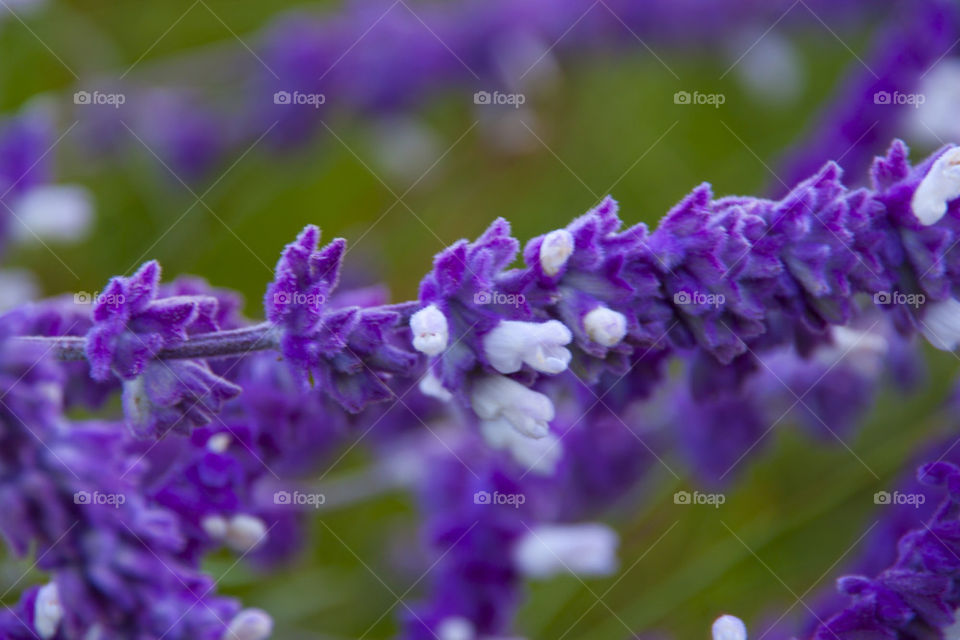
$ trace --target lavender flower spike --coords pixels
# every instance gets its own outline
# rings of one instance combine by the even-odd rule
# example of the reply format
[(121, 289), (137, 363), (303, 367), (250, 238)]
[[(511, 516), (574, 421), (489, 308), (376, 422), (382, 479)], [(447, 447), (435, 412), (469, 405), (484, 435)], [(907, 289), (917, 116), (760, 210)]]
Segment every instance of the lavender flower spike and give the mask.
[(148, 362), (157, 356), (162, 349), (186, 341), (188, 327), (198, 319), (202, 305), (216, 305), (215, 299), (184, 297), (156, 299), (160, 276), (160, 266), (154, 260), (142, 266), (131, 278), (119, 277), (113, 279), (96, 302), (93, 313), (94, 325), (87, 334), (86, 355), (91, 367), (91, 375), (96, 380), (107, 381), (114, 372), (122, 380), (130, 380), (142, 374)]
[(115, 375), (123, 381), (123, 397), (128, 426), (139, 436), (159, 437), (171, 430), (183, 431), (209, 423), (225, 401), (239, 394), (241, 388), (213, 373), (203, 360), (164, 361), (157, 358), (164, 349), (183, 344), (194, 329), (215, 329), (219, 303), (215, 297), (200, 295), (158, 298), (160, 269), (156, 262), (149, 262), (130, 278), (115, 277), (97, 301), (93, 314), (94, 324), (87, 333), (85, 349), (94, 380), (105, 381)]
[(345, 248), (345, 240), (337, 239), (320, 251), (315, 250), (321, 234), (316, 226), (310, 225), (303, 230), (295, 242), (287, 246), (276, 268), (276, 278), (268, 287), (264, 302), (267, 318), (284, 331), (280, 343), (281, 352), (305, 380), (305, 371), (315, 362), (311, 342), (321, 323), (325, 305), (339, 278), (340, 265)]
[[(393, 376), (410, 374), (419, 358), (410, 349), (410, 340), (402, 323), (408, 310), (403, 307), (338, 308), (327, 303), (339, 279), (340, 266), (346, 247), (344, 239), (337, 239), (322, 249), (316, 249), (321, 233), (312, 225), (305, 228), (294, 242), (286, 247), (277, 265), (275, 279), (268, 287), (264, 302), (268, 320), (273, 324), (268, 331), (279, 336), (280, 350), (295, 377), (306, 387), (311, 377), (320, 389), (349, 411), (357, 413), (371, 402), (389, 399), (393, 394), (386, 382)], [(435, 315), (427, 318), (425, 331), (438, 332), (438, 336), (427, 338), (420, 348), (434, 349), (443, 342), (441, 325)]]
[(955, 623), (955, 613), (960, 607), (956, 584), (960, 576), (960, 563), (957, 553), (960, 548), (960, 467), (948, 462), (937, 462), (920, 467), (918, 477), (922, 483), (943, 487), (949, 493), (930, 522), (904, 535), (897, 545), (898, 557), (895, 563), (874, 579), (858, 576), (845, 576), (838, 581), (838, 589), (852, 598), (852, 604), (819, 626), (814, 636), (815, 640), (852, 640), (856, 638), (941, 638)]

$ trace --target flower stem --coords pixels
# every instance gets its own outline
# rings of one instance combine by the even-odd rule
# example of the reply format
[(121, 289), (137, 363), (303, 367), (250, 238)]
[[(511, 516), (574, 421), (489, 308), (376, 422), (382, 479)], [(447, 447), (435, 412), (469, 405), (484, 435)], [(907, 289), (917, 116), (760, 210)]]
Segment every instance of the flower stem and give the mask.
[[(279, 335), (272, 323), (265, 322), (253, 326), (196, 335), (181, 343), (165, 348), (156, 357), (166, 360), (240, 356), (256, 351), (277, 349)], [(24, 343), (48, 345), (56, 358), (63, 361), (78, 361), (86, 359), (86, 338), (82, 336), (24, 336), (16, 339)]]

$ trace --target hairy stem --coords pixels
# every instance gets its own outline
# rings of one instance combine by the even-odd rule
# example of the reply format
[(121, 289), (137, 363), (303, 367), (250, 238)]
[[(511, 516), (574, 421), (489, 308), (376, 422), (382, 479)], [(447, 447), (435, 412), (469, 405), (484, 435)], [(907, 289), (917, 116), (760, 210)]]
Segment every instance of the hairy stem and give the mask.
[[(256, 351), (276, 349), (278, 345), (278, 334), (272, 323), (265, 322), (253, 326), (196, 335), (181, 343), (164, 349), (158, 354), (157, 358), (168, 360), (240, 356)], [(65, 361), (77, 361), (86, 359), (86, 339), (81, 336), (25, 336), (16, 339), (26, 343), (48, 345), (57, 359)]]

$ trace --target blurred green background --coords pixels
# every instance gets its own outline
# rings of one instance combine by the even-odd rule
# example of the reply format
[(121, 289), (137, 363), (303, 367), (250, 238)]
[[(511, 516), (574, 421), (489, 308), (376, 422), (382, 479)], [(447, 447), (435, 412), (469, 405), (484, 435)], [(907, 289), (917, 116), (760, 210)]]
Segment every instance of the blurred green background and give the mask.
[[(152, 257), (160, 261), (168, 275), (191, 272), (246, 294), (248, 315), (259, 317), (258, 303), (280, 250), (306, 223), (317, 223), (327, 237), (344, 236), (353, 245), (347, 264), (385, 279), (399, 300), (412, 298), (435, 253), (461, 237), (476, 237), (497, 215), (509, 218), (521, 240), (560, 226), (594, 205), (611, 187), (626, 222), (655, 221), (702, 180), (711, 182), (717, 194), (762, 193), (777, 179), (769, 172), (781, 151), (802, 138), (804, 129), (854, 58), (847, 45), (862, 56), (871, 29), (862, 26), (839, 41), (820, 29), (793, 37), (805, 80), (796, 98), (781, 103), (758, 100), (731, 73), (720, 79), (736, 56), (686, 54), (669, 48), (656, 49), (679, 80), (641, 46), (613, 55), (564, 60), (559, 87), (534, 102), (537, 136), (529, 152), (508, 154), (490, 144), (489, 129), (477, 123), (470, 95), (456, 91), (433, 98), (417, 115), (438, 137), (438, 164), (396, 205), (411, 181), (395, 177), (377, 164), (377, 140), (367, 123), (339, 118), (296, 153), (276, 155), (257, 147), (224, 174), (236, 155), (191, 189), (204, 196), (205, 207), (143, 149), (105, 166), (88, 165), (66, 146), (57, 153), (61, 179), (90, 186), (97, 204), (96, 231), (84, 245), (53, 247), (77, 275), (76, 279), (42, 247), (16, 250), (9, 262), (36, 270), (47, 293), (100, 289), (108, 278)], [(679, 507), (672, 502), (673, 491), (693, 485), (654, 472), (633, 509), (609, 516), (622, 535), (622, 573), (605, 580), (558, 579), (531, 585), (517, 628), (528, 638), (610, 639), (656, 630), (677, 638), (707, 638), (710, 621), (720, 612), (734, 612), (748, 622), (784, 611), (810, 589), (831, 583), (838, 570), (827, 571), (878, 516), (871, 494), (888, 487), (918, 443), (947, 427), (938, 406), (948, 389), (955, 363), (949, 353), (930, 358), (934, 371), (922, 395), (909, 401), (887, 393), (871, 415), (868, 427), (847, 442), (879, 480), (840, 444), (815, 442), (789, 428), (777, 429), (756, 464), (743, 474), (721, 509)], [(197, 48), (240, 47), (231, 30), (255, 49), (258, 29), (296, 3), (225, 0), (152, 2), (79, 0), (53, 2), (21, 20), (0, 14), (0, 109), (11, 113), (34, 95), (52, 93), (66, 100), (77, 84), (58, 56), (82, 77), (118, 74), (140, 59), (134, 74)], [(395, 628), (396, 599), (415, 578), (397, 571), (389, 559), (414, 536), (415, 511), (408, 497), (395, 493), (327, 514), (315, 526), (313, 544), (294, 566), (264, 575), (222, 554), (208, 563), (224, 590), (276, 615), (278, 638), (336, 638), (388, 638)], [(677, 90), (724, 93), (723, 107), (674, 105)], [(340, 463), (331, 478), (364, 464), (362, 453)], [(183, 220), (156, 242), (187, 209)], [(425, 581), (406, 597), (414, 601)]]

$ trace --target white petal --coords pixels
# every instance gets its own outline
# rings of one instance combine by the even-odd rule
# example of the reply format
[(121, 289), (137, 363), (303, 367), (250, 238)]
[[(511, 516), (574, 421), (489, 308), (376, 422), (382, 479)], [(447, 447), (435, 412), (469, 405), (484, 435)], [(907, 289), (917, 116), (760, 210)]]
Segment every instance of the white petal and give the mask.
[(591, 340), (607, 347), (613, 347), (620, 343), (626, 335), (627, 329), (627, 318), (622, 314), (603, 306), (599, 306), (584, 315), (584, 328)]
[(921, 331), (934, 348), (946, 351), (954, 351), (960, 343), (960, 302), (951, 298), (944, 301), (937, 302), (926, 305), (924, 314), (920, 322)]
[(442, 153), (441, 138), (427, 126), (414, 118), (390, 117), (373, 124), (370, 131), (371, 149), (379, 164), (389, 174), (403, 183), (419, 183), (421, 178), (426, 178), (437, 158)]
[(216, 453), (223, 453), (228, 450), (233, 440), (232, 436), (227, 433), (219, 433), (212, 436), (207, 442), (207, 449)]
[(716, 619), (712, 626), (712, 636), (713, 640), (747, 640), (747, 630), (741, 619), (731, 615), (723, 615)]
[(925, 96), (925, 100), (915, 108), (905, 109), (906, 123), (909, 128), (909, 139), (921, 141), (932, 147), (939, 145), (945, 140), (960, 140), (960, 120), (955, 116), (960, 105), (960, 59), (949, 55), (924, 75), (917, 94)]
[(960, 147), (954, 147), (940, 156), (934, 163), (915, 191), (911, 203), (914, 214), (925, 225), (931, 225), (937, 222), (945, 215), (949, 203), (960, 196)]
[(553, 276), (558, 274), (574, 251), (574, 239), (571, 233), (565, 229), (549, 232), (544, 238), (540, 247), (539, 259), (542, 270), (548, 275)]
[(449, 402), (453, 397), (452, 393), (445, 388), (440, 380), (432, 372), (428, 372), (420, 381), (418, 387), (423, 394), (444, 402)]
[(413, 345), (415, 349), (430, 356), (440, 355), (447, 347), (449, 338), (449, 329), (447, 319), (439, 308), (431, 304), (413, 314), (410, 319), (410, 327), (413, 334)]
[(273, 621), (270, 615), (259, 609), (246, 609), (239, 612), (230, 622), (227, 629), (222, 637), (222, 640), (266, 640), (271, 635), (273, 628)]
[(960, 609), (953, 611), (954, 621), (950, 626), (942, 629), (944, 640), (960, 640)]
[(817, 350), (816, 355), (821, 362), (831, 367), (842, 361), (850, 364), (857, 369), (868, 375), (881, 369), (889, 348), (889, 343), (886, 337), (877, 331), (863, 331), (847, 327), (840, 326), (832, 329), (833, 344), (824, 346)]
[(64, 613), (57, 588), (55, 583), (48, 583), (38, 590), (34, 608), (34, 625), (37, 633), (43, 640), (47, 640), (55, 636)]
[(545, 475), (552, 475), (561, 459), (563, 454), (563, 445), (557, 437), (549, 433), (543, 437), (535, 439), (521, 434), (508, 422), (504, 419), (481, 422), (481, 433), (488, 445), (493, 448), (508, 451), (516, 462), (530, 472)]
[(503, 417), (521, 434), (534, 438), (541, 438), (547, 435), (550, 421), (555, 417), (554, 405), (548, 397), (506, 377), (493, 375), (482, 378), (474, 383), (471, 395), (471, 404), (476, 414), (483, 420), (495, 420)]
[(474, 627), (470, 621), (461, 617), (451, 617), (446, 619), (437, 627), (437, 634), (438, 640), (475, 640), (476, 636)]
[(803, 91), (805, 82), (804, 69), (795, 46), (790, 39), (775, 32), (766, 33), (751, 29), (743, 32), (731, 43), (731, 62), (738, 79), (751, 94), (765, 101), (775, 103), (788, 103)]
[(514, 559), (522, 573), (531, 577), (544, 578), (563, 573), (572, 573), (576, 575), (603, 576), (610, 575), (616, 571), (618, 564), (616, 556), (618, 537), (613, 530), (603, 524), (588, 523), (573, 525), (541, 525), (532, 530), (519, 540), (514, 549)]
[(504, 320), (483, 337), (484, 352), (492, 367), (502, 373), (515, 373), (525, 364), (538, 371), (554, 375), (566, 370), (572, 356), (569, 350), (563, 347), (572, 340), (572, 333), (564, 324), (557, 320), (551, 320), (541, 323)]
[(229, 520), (226, 533), (224, 539), (231, 548), (244, 553), (251, 551), (262, 544), (266, 540), (267, 528), (263, 520), (254, 516), (243, 514), (235, 516)]
[(226, 519), (221, 516), (214, 515), (212, 516), (206, 516), (201, 522), (201, 527), (208, 536), (216, 540), (222, 540), (227, 534), (229, 525)]
[(15, 213), (13, 231), (16, 241), (29, 242), (50, 240), (57, 242), (75, 242), (83, 240), (88, 234), (93, 218), (93, 204), (89, 191), (83, 187), (71, 185), (47, 185), (33, 188), (21, 197), (15, 204), (13, 209)]

